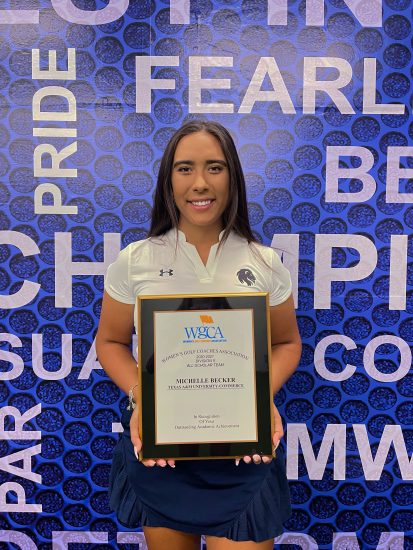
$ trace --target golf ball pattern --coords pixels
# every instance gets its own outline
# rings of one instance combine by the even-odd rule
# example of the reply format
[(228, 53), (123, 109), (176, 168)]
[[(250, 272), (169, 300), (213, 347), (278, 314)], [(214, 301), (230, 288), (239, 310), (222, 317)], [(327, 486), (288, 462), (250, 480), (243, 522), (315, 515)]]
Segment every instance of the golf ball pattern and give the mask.
[[(375, 548), (382, 531), (412, 531), (413, 521), (411, 487), (402, 477), (392, 448), (380, 481), (365, 481), (351, 424), (365, 424), (373, 449), (377, 448), (385, 424), (401, 424), (409, 455), (413, 452), (412, 423), (413, 376), (408, 375), (394, 384), (378, 383), (363, 368), (363, 350), (372, 337), (386, 333), (398, 335), (410, 345), (413, 338), (412, 303), (411, 242), (408, 251), (408, 294), (406, 311), (393, 311), (388, 308), (390, 235), (411, 235), (413, 206), (385, 202), (387, 147), (409, 145), (412, 131), (407, 110), (404, 115), (366, 115), (362, 113), (363, 57), (377, 58), (377, 102), (411, 104), (411, 7), (406, 0), (385, 0), (382, 28), (363, 28), (343, 2), (326, 0), (324, 27), (306, 27), (304, 5), (296, 1), (290, 2), (287, 26), (267, 26), (267, 3), (246, 0), (238, 4), (222, 0), (191, 2), (191, 22), (187, 26), (169, 23), (169, 6), (161, 2), (131, 0), (127, 12), (115, 22), (94, 26), (72, 24), (62, 20), (44, 0), (30, 2), (30, 8), (40, 8), (40, 25), (1, 26), (0, 41), (0, 230), (22, 232), (38, 244), (41, 253), (25, 257), (14, 246), (0, 245), (0, 290), (3, 295), (17, 292), (25, 279), (41, 284), (37, 297), (24, 307), (0, 311), (0, 331), (20, 337), (21, 347), (12, 348), (26, 364), (21, 376), (0, 384), (1, 401), (24, 411), (42, 402), (42, 412), (27, 425), (42, 432), (42, 452), (35, 460), (34, 470), (42, 476), (42, 485), (16, 478), (24, 486), (27, 497), (43, 506), (43, 514), (9, 513), (0, 517), (0, 528), (23, 531), (43, 550), (51, 550), (51, 532), (57, 530), (100, 530), (109, 532), (109, 544), (91, 545), (100, 549), (116, 547), (116, 530), (123, 530), (108, 507), (107, 489), (111, 455), (118, 436), (112, 432), (112, 422), (118, 422), (127, 399), (98, 368), (85, 378), (79, 377), (91, 346), (99, 318), (103, 280), (102, 276), (74, 276), (72, 280), (73, 307), (55, 307), (55, 232), (71, 232), (73, 261), (103, 261), (103, 233), (120, 233), (122, 247), (147, 236), (157, 172), (162, 152), (174, 130), (190, 118), (216, 119), (228, 127), (234, 136), (246, 176), (250, 219), (256, 238), (269, 246), (275, 233), (300, 233), (298, 322), (304, 345), (300, 367), (276, 398), (286, 423), (306, 423), (317, 453), (327, 424), (348, 423), (346, 480), (336, 482), (329, 463), (322, 481), (309, 481), (303, 459), (299, 463), (299, 480), (290, 480), (294, 514), (287, 524), (288, 530), (310, 534), (321, 548), (330, 548), (334, 532), (357, 531), (361, 548)], [(34, 191), (40, 181), (33, 178), (33, 152), (36, 145), (48, 141), (32, 137), (32, 97), (44, 82), (31, 79), (31, 48), (57, 49), (59, 59), (64, 59), (68, 47), (76, 48), (77, 79), (66, 84), (77, 100), (77, 152), (67, 159), (67, 168), (78, 168), (78, 176), (59, 181), (64, 203), (77, 206), (77, 215), (34, 214)], [(369, 235), (379, 252), (377, 269), (366, 280), (332, 284), (332, 308), (314, 311), (314, 236), (328, 233)], [(332, 203), (325, 200), (326, 146), (352, 144), (367, 146), (375, 158), (371, 172), (377, 183), (376, 194), (366, 203)], [(317, 95), (316, 114), (305, 114), (302, 109), (302, 66), (304, 56), (340, 56), (352, 64), (353, 77), (343, 91), (357, 113), (342, 115), (327, 96)], [(188, 57), (192, 55), (232, 56), (234, 66), (205, 71), (205, 76), (231, 79), (231, 90), (203, 90), (202, 102), (234, 103), (234, 114), (198, 115), (188, 114)], [(297, 114), (283, 114), (277, 102), (257, 102), (250, 115), (237, 112), (261, 56), (275, 57)], [(152, 90), (152, 113), (136, 113), (135, 55), (179, 55), (179, 67), (154, 67), (153, 78), (174, 79), (175, 90)], [(326, 381), (314, 371), (314, 348), (323, 337), (337, 333), (353, 338), (358, 349), (347, 351), (337, 344), (328, 348), (327, 369), (337, 374), (347, 362), (358, 367), (354, 375), (340, 383)], [(34, 371), (32, 333), (42, 336), (43, 368), (53, 374), (63, 369), (62, 334), (72, 334), (72, 360), (70, 372), (64, 378), (43, 380)], [(399, 364), (399, 351), (391, 344), (377, 348), (376, 367), (382, 373), (394, 372)], [(359, 259), (354, 249), (334, 249), (333, 267), (351, 267)], [(1, 457), (24, 448), (26, 441), (0, 441)], [(102, 9), (105, 1), (76, 0), (81, 9)], [(343, 191), (360, 191), (360, 181), (349, 181)], [(71, 143), (67, 137), (52, 140), (58, 150)], [(405, 548), (413, 548), (413, 540), (406, 535)], [(2, 372), (10, 370), (10, 364), (1, 361)], [(11, 350), (9, 343), (1, 342), (2, 350)], [(409, 181), (403, 190), (412, 192)]]

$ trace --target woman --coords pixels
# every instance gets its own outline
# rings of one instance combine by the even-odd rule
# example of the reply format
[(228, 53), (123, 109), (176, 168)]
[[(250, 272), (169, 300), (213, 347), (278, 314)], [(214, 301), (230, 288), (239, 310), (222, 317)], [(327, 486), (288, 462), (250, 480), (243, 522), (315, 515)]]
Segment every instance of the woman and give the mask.
[[(273, 388), (277, 392), (295, 370), (300, 356), (300, 340), (296, 323), (289, 276), (274, 250), (256, 243), (249, 225), (244, 177), (235, 146), (229, 132), (217, 122), (192, 121), (180, 128), (171, 139), (162, 158), (155, 196), (149, 239), (128, 245), (108, 269), (100, 323), (96, 342), (99, 361), (112, 380), (134, 400), (137, 391), (138, 371), (130, 350), (131, 332), (136, 321), (134, 305), (137, 294), (189, 294), (269, 291), (270, 295)], [(138, 408), (131, 409), (122, 415), (124, 431), (115, 450), (110, 483), (110, 502), (120, 521), (130, 527), (142, 524), (149, 550), (199, 550), (201, 534), (206, 536), (208, 550), (268, 550), (273, 548), (273, 538), (282, 532), (282, 524), (290, 515), (288, 490), (281, 452), (273, 459), (256, 455), (235, 461), (229, 460), (181, 461), (176, 464), (168, 458), (141, 463), (135, 458), (141, 447), (138, 430)], [(275, 447), (282, 435), (282, 424), (276, 412)]]

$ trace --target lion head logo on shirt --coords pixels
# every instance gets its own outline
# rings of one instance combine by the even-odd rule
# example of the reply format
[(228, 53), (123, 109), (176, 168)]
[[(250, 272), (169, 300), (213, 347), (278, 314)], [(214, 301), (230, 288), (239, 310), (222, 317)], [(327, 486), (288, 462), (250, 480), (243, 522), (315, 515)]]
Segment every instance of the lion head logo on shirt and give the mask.
[(240, 269), (237, 273), (238, 280), (243, 284), (248, 284), (246, 285), (251, 286), (255, 283), (256, 279), (254, 275), (250, 269)]

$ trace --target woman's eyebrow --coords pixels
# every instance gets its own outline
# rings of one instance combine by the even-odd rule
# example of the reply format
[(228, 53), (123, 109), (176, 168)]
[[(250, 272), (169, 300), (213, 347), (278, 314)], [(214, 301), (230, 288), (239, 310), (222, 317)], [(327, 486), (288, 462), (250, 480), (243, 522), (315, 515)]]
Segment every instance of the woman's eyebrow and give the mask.
[(220, 164), (224, 166), (228, 165), (227, 164), (225, 160), (222, 160), (219, 159), (215, 160), (209, 160), (208, 159), (207, 164)]
[(177, 166), (184, 164), (188, 165), (193, 165), (194, 163), (193, 161), (187, 160), (182, 160), (174, 162), (173, 167), (175, 168)]
[[(181, 160), (174, 162), (173, 167), (174, 168), (178, 166), (183, 164), (188, 165), (195, 165), (194, 161), (190, 160)], [(220, 164), (223, 166), (227, 166), (227, 165), (226, 161), (219, 159), (215, 159), (217, 160), (211, 159), (213, 160), (207, 160), (206, 163), (207, 165), (212, 164)]]

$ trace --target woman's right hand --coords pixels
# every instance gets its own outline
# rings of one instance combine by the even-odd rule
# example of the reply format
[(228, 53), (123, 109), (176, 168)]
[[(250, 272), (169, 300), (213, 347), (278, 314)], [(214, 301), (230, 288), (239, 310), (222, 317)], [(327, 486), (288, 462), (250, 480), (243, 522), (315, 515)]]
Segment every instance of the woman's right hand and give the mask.
[[(142, 442), (139, 433), (139, 416), (138, 407), (135, 407), (132, 413), (130, 421), (130, 434), (132, 443), (134, 447), (135, 456), (139, 461), (139, 453), (142, 447)], [(175, 468), (175, 461), (170, 459), (159, 459), (155, 460), (149, 459), (151, 460), (143, 460), (142, 464), (148, 467), (152, 467), (156, 465), (162, 467), (169, 465), (170, 467)]]

